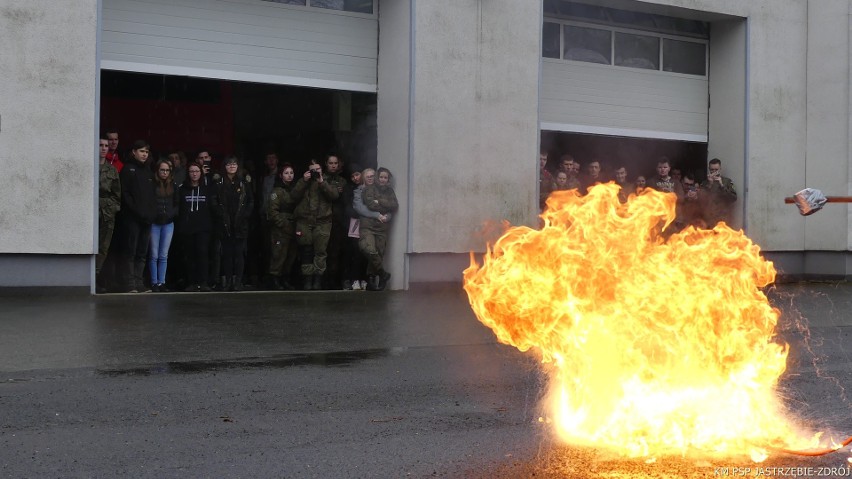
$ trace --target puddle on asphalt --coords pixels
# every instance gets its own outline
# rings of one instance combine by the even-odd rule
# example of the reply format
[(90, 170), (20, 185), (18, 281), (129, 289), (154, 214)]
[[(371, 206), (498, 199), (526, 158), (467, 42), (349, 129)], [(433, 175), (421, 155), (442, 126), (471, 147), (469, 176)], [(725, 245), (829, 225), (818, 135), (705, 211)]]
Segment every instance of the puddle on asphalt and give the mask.
[(122, 368), (96, 369), (97, 374), (114, 377), (123, 376), (146, 376), (164, 374), (191, 374), (232, 369), (279, 368), (306, 366), (344, 367), (361, 361), (401, 355), (408, 348), (383, 348), (377, 349), (324, 353), (291, 354), (260, 358), (240, 358), (228, 360), (208, 360), (159, 363), (140, 367)]

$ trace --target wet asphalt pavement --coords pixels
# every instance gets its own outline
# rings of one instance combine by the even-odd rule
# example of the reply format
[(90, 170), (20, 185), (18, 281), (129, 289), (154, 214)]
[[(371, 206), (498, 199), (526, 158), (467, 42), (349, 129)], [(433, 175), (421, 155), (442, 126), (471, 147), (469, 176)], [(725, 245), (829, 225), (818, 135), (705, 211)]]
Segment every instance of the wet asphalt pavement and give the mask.
[[(759, 465), (739, 460), (660, 459), (653, 463), (614, 458), (603, 452), (558, 444), (537, 418), (544, 379), (534, 358), (497, 343), (490, 331), (476, 322), (460, 286), (403, 292), (327, 292), (150, 294), (97, 296), (0, 293), (0, 477), (388, 477), (735, 477), (733, 467), (752, 467), (743, 477), (757, 477), (757, 467), (800, 466), (798, 477), (850, 477), (849, 450), (818, 458), (776, 456)], [(852, 324), (852, 286), (844, 283), (783, 284), (768, 291), (773, 303), (783, 311), (778, 333), (791, 344), (790, 364), (779, 388), (793, 411), (813, 426), (852, 435), (852, 344), (848, 335)]]

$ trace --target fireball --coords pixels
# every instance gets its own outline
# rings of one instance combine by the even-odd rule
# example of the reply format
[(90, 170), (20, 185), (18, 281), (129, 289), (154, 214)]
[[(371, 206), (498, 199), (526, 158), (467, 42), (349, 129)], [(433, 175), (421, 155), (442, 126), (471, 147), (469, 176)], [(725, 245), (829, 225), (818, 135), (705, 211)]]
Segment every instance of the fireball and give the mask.
[(787, 346), (774, 335), (779, 314), (760, 289), (775, 280), (774, 266), (760, 256), (760, 248), (742, 233), (720, 223), (712, 229), (689, 228), (669, 236), (661, 232), (674, 220), (676, 195), (647, 190), (620, 203), (616, 184), (596, 185), (585, 197), (573, 190), (556, 192), (548, 200), (542, 228), (512, 227), (487, 250), (480, 267), (471, 256), (471, 266), (464, 271), (464, 287), (477, 318), (493, 330), (500, 342), (538, 354), (549, 376), (546, 413), (558, 436), (567, 442), (610, 449), (630, 458), (669, 455), (732, 456), (747, 454), (757, 461), (765, 459), (769, 450), (813, 447), (817, 445), (789, 417), (775, 387), (786, 366)]

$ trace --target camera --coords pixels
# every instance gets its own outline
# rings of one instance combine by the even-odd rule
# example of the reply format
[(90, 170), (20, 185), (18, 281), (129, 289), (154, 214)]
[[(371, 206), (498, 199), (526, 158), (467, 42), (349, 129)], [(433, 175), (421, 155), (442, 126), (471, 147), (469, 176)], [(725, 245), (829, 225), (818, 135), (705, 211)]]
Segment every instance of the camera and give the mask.
[(317, 170), (313, 170), (313, 168), (310, 172), (311, 179), (318, 179), (320, 176), (320, 172)]

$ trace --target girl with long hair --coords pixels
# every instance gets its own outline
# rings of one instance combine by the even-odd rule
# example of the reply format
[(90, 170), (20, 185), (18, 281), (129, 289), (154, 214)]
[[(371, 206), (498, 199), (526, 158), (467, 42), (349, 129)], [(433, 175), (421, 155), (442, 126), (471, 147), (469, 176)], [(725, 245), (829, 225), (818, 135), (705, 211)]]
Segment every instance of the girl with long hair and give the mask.
[(218, 188), (218, 195), (221, 212), (218, 217), (222, 252), (222, 271), (224, 278), (222, 286), (225, 291), (241, 291), (245, 260), (250, 217), (253, 209), (253, 198), (251, 184), (242, 173), (239, 161), (236, 156), (231, 155), (224, 160), (224, 173), (219, 181)]
[(155, 166), (155, 179), (154, 183), (156, 202), (156, 216), (152, 224), (149, 247), (149, 268), (151, 280), (151, 289), (155, 292), (164, 292), (168, 291), (165, 284), (168, 259), (168, 255), (174, 232), (174, 220), (177, 216), (178, 210), (178, 189), (173, 180), (173, 166), (167, 159), (160, 159)]

